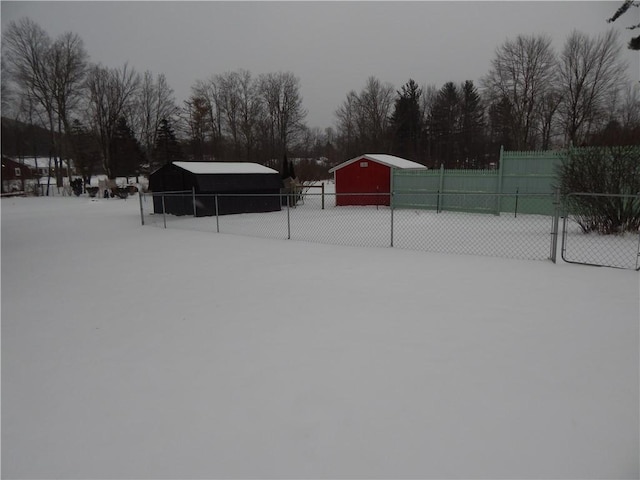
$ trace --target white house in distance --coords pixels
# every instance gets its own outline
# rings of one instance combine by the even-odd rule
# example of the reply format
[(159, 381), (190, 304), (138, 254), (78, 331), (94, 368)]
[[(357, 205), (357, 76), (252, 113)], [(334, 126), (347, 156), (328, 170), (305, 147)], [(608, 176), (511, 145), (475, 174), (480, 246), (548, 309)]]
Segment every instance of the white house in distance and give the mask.
[[(48, 177), (50, 166), (52, 171), (55, 167), (54, 159), (51, 159), (51, 164), (49, 157), (25, 157), (23, 158), (15, 159), (16, 162), (23, 164), (31, 168), (36, 178), (44, 178)], [(74, 173), (73, 161), (60, 160), (63, 176), (67, 177), (69, 168), (71, 168), (71, 173)]]

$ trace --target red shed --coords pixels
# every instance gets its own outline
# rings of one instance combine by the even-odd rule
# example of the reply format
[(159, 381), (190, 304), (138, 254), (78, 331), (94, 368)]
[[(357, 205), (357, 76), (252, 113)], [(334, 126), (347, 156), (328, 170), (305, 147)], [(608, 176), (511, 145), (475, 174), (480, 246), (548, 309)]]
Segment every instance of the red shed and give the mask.
[[(388, 154), (365, 154), (342, 163), (328, 171), (334, 174), (337, 206), (356, 205), (390, 205), (390, 197), (392, 172), (393, 168), (408, 169), (426, 169), (427, 167), (418, 163)], [(339, 195), (346, 194), (368, 194), (366, 195)]]

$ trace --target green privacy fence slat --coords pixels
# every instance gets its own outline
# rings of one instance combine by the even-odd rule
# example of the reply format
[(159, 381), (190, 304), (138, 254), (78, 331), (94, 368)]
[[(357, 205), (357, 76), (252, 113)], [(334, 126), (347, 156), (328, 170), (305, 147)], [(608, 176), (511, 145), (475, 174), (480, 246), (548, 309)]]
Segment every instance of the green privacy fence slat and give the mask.
[[(394, 170), (393, 177), (394, 194), (393, 204), (395, 208), (415, 208), (478, 212), (489, 212), (497, 214), (516, 210), (521, 213), (552, 215), (554, 211), (553, 195), (558, 185), (557, 170), (565, 158), (572, 152), (581, 152), (591, 147), (552, 151), (505, 151), (501, 149), (499, 166), (498, 170), (447, 170), (442, 167), (438, 170)], [(530, 195), (529, 199), (516, 206), (516, 196)], [(470, 194), (474, 193), (495, 194), (482, 196), (478, 195), (450, 195), (449, 194)], [(635, 148), (638, 158), (640, 158), (640, 149)]]
[[(518, 210), (522, 213), (552, 215), (554, 208), (551, 195), (554, 191), (557, 183), (556, 176), (557, 168), (566, 156), (567, 151), (502, 151), (498, 170), (452, 170), (442, 168), (438, 170), (394, 170), (393, 177), (395, 208), (416, 208), (491, 213), (510, 212), (514, 211), (516, 199), (515, 194), (549, 194), (549, 197), (541, 196), (518, 206)], [(467, 194), (476, 193), (510, 194), (512, 195), (490, 196), (438, 195), (438, 191), (443, 194), (463, 193)]]

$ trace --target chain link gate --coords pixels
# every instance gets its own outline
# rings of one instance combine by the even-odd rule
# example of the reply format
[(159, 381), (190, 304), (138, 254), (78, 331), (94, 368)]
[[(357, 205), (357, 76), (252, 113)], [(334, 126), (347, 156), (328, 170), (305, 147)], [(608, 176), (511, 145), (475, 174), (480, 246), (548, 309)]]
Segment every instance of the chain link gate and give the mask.
[(564, 199), (564, 212), (561, 255), (564, 262), (588, 265), (640, 270), (640, 195), (625, 195), (582, 193), (569, 193)]

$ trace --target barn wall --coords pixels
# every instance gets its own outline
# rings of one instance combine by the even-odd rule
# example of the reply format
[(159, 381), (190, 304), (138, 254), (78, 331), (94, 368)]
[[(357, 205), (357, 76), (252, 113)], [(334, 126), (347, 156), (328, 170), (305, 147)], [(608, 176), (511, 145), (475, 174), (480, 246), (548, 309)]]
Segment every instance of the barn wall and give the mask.
[[(149, 180), (149, 187), (152, 192), (173, 192), (190, 191), (194, 183), (190, 173), (171, 164), (162, 167), (151, 174)], [(165, 212), (178, 215), (193, 215), (193, 202), (191, 196), (169, 195), (165, 197)], [(162, 198), (158, 196), (153, 196), (154, 210), (156, 214), (162, 213)]]
[[(197, 185), (196, 192), (207, 195), (218, 194), (218, 215), (280, 211), (280, 191), (282, 184), (279, 173), (273, 174), (232, 174), (198, 175), (194, 177)], [(216, 215), (215, 196), (202, 196), (198, 199), (197, 216), (207, 216)]]
[(275, 173), (273, 174), (230, 174), (200, 175), (196, 176), (196, 191), (202, 193), (274, 193), (278, 194), (282, 185), (282, 181), (279, 174)]
[[(391, 168), (386, 165), (381, 164), (365, 158), (363, 158), (335, 171), (336, 197), (336, 205), (340, 206), (351, 205), (390, 205), (390, 200), (389, 196), (390, 188), (390, 176)], [(385, 194), (383, 195), (338, 195), (341, 193), (352, 193)]]
[[(154, 192), (187, 192), (181, 195), (166, 195), (165, 200), (165, 209), (167, 213), (178, 215), (194, 215), (194, 207), (192, 190), (195, 186), (196, 200), (196, 216), (212, 216), (216, 214), (216, 205), (214, 195), (218, 195), (218, 215), (228, 214), (279, 211), (280, 207), (280, 190), (282, 183), (279, 174), (196, 174), (172, 165), (166, 165), (150, 175), (150, 189)], [(162, 200), (161, 196), (154, 196), (154, 213), (162, 213)], [(249, 194), (258, 194), (253, 197)]]
[[(218, 197), (218, 215), (222, 215), (246, 213), (253, 213), (281, 211), (280, 198), (279, 193), (273, 193), (268, 196), (241, 194), (236, 195), (232, 194), (220, 194)], [(196, 216), (200, 217), (205, 216), (216, 216), (216, 207), (215, 196), (208, 195), (197, 197)]]

